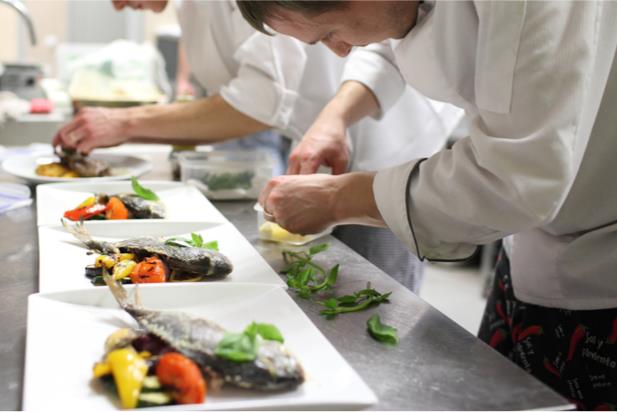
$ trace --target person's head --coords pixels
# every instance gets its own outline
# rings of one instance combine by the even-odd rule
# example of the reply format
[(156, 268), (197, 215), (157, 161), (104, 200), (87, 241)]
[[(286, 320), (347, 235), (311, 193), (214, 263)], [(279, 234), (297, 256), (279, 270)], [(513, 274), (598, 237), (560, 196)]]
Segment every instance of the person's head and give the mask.
[(269, 35), (266, 25), (279, 33), (292, 36), (306, 43), (313, 44), (321, 41), (340, 57), (346, 56), (353, 46), (362, 46), (392, 38), (403, 38), (415, 24), (418, 1), (334, 1), (290, 0), (274, 1), (252, 0), (237, 0), (238, 6), (245, 19), (256, 29)]
[(136, 10), (150, 10), (158, 13), (163, 11), (167, 5), (168, 0), (112, 0), (113, 5), (116, 10), (121, 10), (127, 7)]

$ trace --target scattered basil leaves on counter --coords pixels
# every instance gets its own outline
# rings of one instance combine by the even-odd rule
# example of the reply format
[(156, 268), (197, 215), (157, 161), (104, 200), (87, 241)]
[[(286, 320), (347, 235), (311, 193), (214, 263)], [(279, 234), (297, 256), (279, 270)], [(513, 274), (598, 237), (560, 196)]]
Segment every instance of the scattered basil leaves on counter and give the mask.
[(142, 186), (133, 175), (131, 178), (131, 184), (134, 192), (140, 197), (146, 200), (154, 201), (158, 201), (159, 197), (151, 190)]
[(392, 345), (396, 345), (398, 341), (397, 329), (391, 326), (382, 323), (378, 314), (374, 314), (368, 319), (367, 324), (367, 328), (369, 335), (379, 342), (386, 344)]
[(372, 288), (369, 281), (366, 288), (349, 295), (345, 295), (324, 300), (320, 302), (325, 308), (319, 313), (327, 318), (332, 318), (340, 314), (360, 311), (379, 304), (389, 302), (388, 299), (392, 292), (385, 293), (383, 294)]
[(252, 322), (242, 333), (233, 333), (227, 332), (217, 346), (215, 350), (215, 354), (222, 358), (237, 362), (242, 362), (251, 361), (255, 359), (257, 355), (259, 342), (258, 336), (265, 340), (277, 341), (283, 343), (284, 339), (278, 328), (274, 324)]
[(282, 252), (284, 260), (287, 266), (282, 272), (287, 275), (287, 284), (292, 289), (302, 298), (308, 299), (315, 293), (324, 291), (332, 288), (335, 284), (338, 276), (339, 266), (338, 264), (328, 270), (313, 261), (315, 255), (328, 249), (329, 243), (323, 243), (309, 248), (308, 251), (299, 251), (285, 250)]

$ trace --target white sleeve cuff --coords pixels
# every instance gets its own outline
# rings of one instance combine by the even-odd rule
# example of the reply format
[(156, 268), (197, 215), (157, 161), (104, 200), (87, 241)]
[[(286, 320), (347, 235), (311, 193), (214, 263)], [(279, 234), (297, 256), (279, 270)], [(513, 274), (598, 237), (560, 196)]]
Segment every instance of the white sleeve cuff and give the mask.
[(390, 229), (406, 246), (411, 252), (420, 257), (411, 229), (408, 223), (406, 201), (406, 187), (409, 176), (419, 160), (415, 160), (408, 163), (379, 171), (374, 178), (373, 187), (373, 191), (377, 206), (385, 222)]
[(378, 121), (388, 109), (393, 106), (405, 90), (406, 84), (396, 65), (385, 56), (380, 53), (376, 47), (382, 48), (387, 46), (379, 45), (372, 45), (363, 48), (359, 48), (353, 51), (344, 67), (341, 83), (345, 81), (352, 80), (357, 81), (363, 84), (371, 90), (377, 99), (380, 106), (380, 110), (377, 114), (373, 116)]
[(294, 91), (284, 88), (272, 79), (262, 74), (256, 68), (245, 66), (240, 69), (237, 77), (221, 88), (220, 94), (223, 99), (237, 110), (248, 116), (278, 129), (286, 129), (292, 116), (295, 103), (299, 95)]
[(392, 231), (407, 247), (413, 253), (421, 260), (428, 259), (434, 261), (452, 261), (465, 260), (474, 255), (478, 245), (465, 243), (448, 243), (432, 238), (430, 230), (422, 230), (422, 228), (431, 228), (430, 222), (414, 222), (413, 210), (413, 200), (408, 189), (423, 160), (419, 159), (405, 164), (380, 171), (376, 174), (373, 185), (374, 194), (378, 208), (385, 222)]

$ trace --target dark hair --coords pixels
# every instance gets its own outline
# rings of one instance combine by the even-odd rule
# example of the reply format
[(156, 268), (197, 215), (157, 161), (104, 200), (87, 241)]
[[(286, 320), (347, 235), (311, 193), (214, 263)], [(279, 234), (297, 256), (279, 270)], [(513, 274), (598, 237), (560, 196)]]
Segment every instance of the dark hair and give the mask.
[(344, 7), (346, 1), (328, 1), (306, 0), (286, 0), (279, 1), (275, 0), (271, 1), (263, 0), (237, 0), (237, 4), (245, 20), (255, 29), (265, 34), (272, 35), (272, 33), (268, 32), (265, 26), (265, 19), (269, 17), (276, 17), (279, 10), (284, 9), (298, 12), (304, 15), (313, 16), (326, 12), (336, 10)]

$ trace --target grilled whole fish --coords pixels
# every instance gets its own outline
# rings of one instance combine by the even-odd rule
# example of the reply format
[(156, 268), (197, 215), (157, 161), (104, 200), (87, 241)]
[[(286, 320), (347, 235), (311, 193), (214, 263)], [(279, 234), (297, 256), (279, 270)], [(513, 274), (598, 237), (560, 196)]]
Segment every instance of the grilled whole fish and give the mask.
[(304, 372), (297, 359), (287, 351), (281, 343), (274, 341), (261, 341), (255, 361), (235, 362), (215, 356), (215, 349), (225, 334), (225, 330), (214, 322), (200, 318), (194, 318), (182, 312), (166, 312), (147, 309), (130, 302), (124, 288), (104, 272), (104, 278), (113, 295), (123, 309), (132, 316), (145, 331), (155, 335), (198, 364), (206, 374), (214, 374), (225, 383), (238, 387), (265, 390), (276, 390), (293, 389), (304, 382)]
[(81, 177), (98, 177), (111, 175), (111, 170), (109, 164), (101, 160), (91, 158), (83, 155), (74, 150), (62, 149), (57, 149), (56, 154), (60, 159), (60, 163), (77, 173)]
[(188, 246), (183, 247), (168, 245), (158, 239), (150, 237), (135, 238), (116, 242), (97, 241), (91, 238), (81, 222), (70, 227), (63, 218), (62, 223), (66, 229), (91, 250), (103, 254), (126, 253), (133, 253), (139, 260), (153, 255), (157, 256), (166, 263), (169, 269), (178, 273), (187, 274), (216, 279), (224, 278), (232, 272), (233, 266), (226, 256), (216, 251)]

